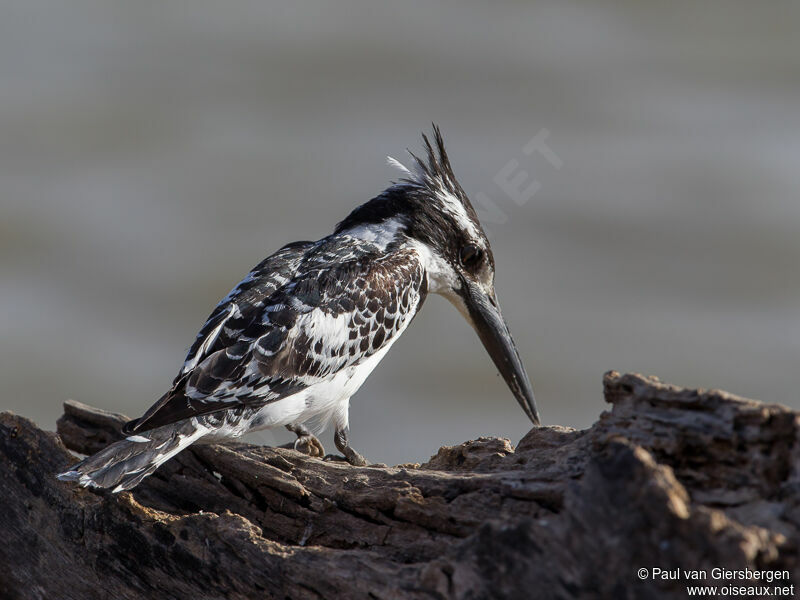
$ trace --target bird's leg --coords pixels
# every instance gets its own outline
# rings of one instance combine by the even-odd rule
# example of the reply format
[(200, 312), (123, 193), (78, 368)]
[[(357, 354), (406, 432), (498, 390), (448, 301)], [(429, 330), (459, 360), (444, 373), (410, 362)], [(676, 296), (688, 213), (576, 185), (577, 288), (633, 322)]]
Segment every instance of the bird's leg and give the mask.
[(365, 466), (368, 464), (365, 458), (348, 445), (347, 429), (337, 429), (334, 436), (334, 440), (336, 447), (344, 456), (348, 463), (355, 466)]
[(289, 424), (285, 427), (299, 437), (294, 444), (294, 449), (314, 457), (323, 457), (325, 454), (324, 448), (318, 439), (311, 433), (309, 429), (302, 424), (299, 423), (295, 424)]

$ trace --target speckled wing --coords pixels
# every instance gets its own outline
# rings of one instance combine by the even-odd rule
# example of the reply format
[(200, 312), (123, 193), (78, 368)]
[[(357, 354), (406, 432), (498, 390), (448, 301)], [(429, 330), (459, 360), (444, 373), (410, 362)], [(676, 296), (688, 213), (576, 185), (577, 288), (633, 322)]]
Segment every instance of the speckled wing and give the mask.
[(377, 254), (375, 246), (345, 237), (323, 243), (296, 245), (283, 249), (263, 262), (219, 304), (201, 331), (171, 389), (141, 418), (126, 425), (126, 433), (140, 432), (188, 418), (231, 408), (260, 406), (291, 395), (326, 380), (345, 368), (354, 366), (377, 352), (404, 329), (420, 307), (427, 293), (424, 271), (414, 250), (401, 250), (385, 255)]
[(294, 279), (308, 251), (315, 246), (314, 242), (296, 242), (285, 246), (261, 262), (219, 302), (196, 337), (173, 384), (177, 384), (182, 377), (191, 372), (205, 359), (219, 350), (228, 348), (244, 340), (243, 333), (262, 317), (265, 302), (275, 293)]

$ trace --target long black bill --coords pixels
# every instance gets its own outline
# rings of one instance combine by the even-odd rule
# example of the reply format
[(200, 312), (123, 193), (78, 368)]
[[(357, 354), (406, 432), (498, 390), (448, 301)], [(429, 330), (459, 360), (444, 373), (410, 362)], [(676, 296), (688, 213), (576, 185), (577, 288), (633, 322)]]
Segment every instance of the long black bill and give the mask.
[(507, 384), (521, 406), (534, 425), (541, 425), (539, 415), (530, 381), (495, 297), (488, 295), (476, 284), (465, 281), (466, 293), (465, 301), (475, 329), (484, 346)]

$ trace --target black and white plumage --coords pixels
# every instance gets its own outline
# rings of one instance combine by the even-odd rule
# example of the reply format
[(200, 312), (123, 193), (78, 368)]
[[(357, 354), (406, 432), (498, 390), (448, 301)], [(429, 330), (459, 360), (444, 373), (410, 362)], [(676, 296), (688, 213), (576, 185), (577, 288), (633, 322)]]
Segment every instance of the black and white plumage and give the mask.
[(258, 428), (285, 426), (298, 434), (298, 447), (314, 455), (322, 455), (322, 447), (305, 426), (308, 421), (334, 422), (336, 446), (353, 465), (366, 463), (347, 443), (349, 400), (415, 316), (430, 291), (447, 297), (470, 321), (526, 413), (536, 425), (539, 421), (530, 384), (497, 304), (493, 288), (494, 262), (491, 249), (469, 200), (453, 174), (440, 133), (434, 125), (434, 144), (424, 135), (425, 160), (412, 155), (416, 166), (413, 172), (391, 159), (404, 173), (404, 177), (375, 198), (355, 209), (330, 235), (316, 242), (297, 242), (285, 246), (256, 266), (215, 308), (197, 336), (170, 390), (141, 417), (128, 423), (123, 430), (129, 437), (80, 462), (58, 478), (119, 491), (132, 488), (174, 454), (202, 438), (236, 437)]

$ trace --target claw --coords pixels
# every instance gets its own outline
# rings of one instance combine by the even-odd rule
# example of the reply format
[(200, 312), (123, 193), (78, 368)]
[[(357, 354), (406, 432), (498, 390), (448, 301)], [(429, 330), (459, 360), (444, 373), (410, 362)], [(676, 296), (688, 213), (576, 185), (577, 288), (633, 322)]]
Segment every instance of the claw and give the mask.
[(294, 449), (312, 457), (321, 457), (325, 456), (324, 448), (317, 438), (315, 436), (308, 434), (310, 435), (302, 435), (298, 437), (294, 444)]

